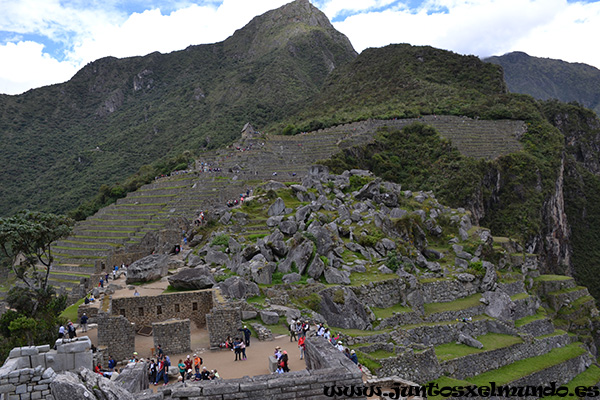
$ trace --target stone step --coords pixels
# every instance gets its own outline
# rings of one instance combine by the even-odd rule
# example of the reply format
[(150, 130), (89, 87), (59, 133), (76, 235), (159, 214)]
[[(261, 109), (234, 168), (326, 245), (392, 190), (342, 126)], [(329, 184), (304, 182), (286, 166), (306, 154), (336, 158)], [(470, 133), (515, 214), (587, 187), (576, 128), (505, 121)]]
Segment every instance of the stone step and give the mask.
[(577, 286), (574, 279), (570, 277), (561, 275), (541, 275), (538, 277), (534, 278), (535, 287), (538, 295), (542, 297), (551, 292), (555, 292), (564, 289), (568, 289), (573, 288)]
[(129, 233), (135, 233), (135, 230), (100, 230), (92, 228), (76, 228), (73, 233), (74, 233), (76, 238), (83, 237), (92, 237), (96, 239), (103, 237), (116, 239), (115, 238), (121, 239), (129, 236)]
[(108, 242), (104, 242), (94, 241), (96, 242), (88, 241), (83, 241), (71, 239), (69, 240), (62, 240), (55, 243), (53, 248), (59, 249), (72, 248), (99, 249), (112, 250), (120, 246), (119, 244)]
[(128, 238), (127, 236), (115, 237), (105, 237), (83, 236), (71, 236), (64, 240), (73, 241), (81, 243), (96, 243), (111, 244), (116, 245), (113, 247), (118, 247), (124, 240)]
[(69, 264), (57, 262), (53, 265), (51, 273), (66, 274), (74, 273), (77, 274), (92, 275), (97, 271), (92, 263), (91, 265), (87, 264), (80, 265), (74, 264)]
[(547, 293), (546, 298), (549, 305), (556, 311), (563, 307), (568, 305), (574, 302), (578, 299), (582, 297), (589, 296), (589, 292), (587, 288), (580, 286), (575, 287), (562, 289), (558, 291), (555, 291)]
[(96, 256), (105, 257), (109, 254), (113, 250), (111, 249), (76, 248), (72, 247), (61, 247), (55, 246), (54, 253), (55, 257), (61, 257), (65, 255), (72, 257), (86, 256), (87, 257), (98, 257)]

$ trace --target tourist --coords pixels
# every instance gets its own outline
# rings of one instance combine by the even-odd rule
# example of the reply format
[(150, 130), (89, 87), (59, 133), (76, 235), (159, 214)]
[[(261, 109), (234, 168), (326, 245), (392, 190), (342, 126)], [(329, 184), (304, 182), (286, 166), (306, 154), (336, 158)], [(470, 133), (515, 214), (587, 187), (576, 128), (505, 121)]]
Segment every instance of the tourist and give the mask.
[(108, 367), (109, 371), (113, 371), (116, 365), (116, 362), (112, 356), (109, 356)]
[(68, 336), (69, 334), (69, 339), (72, 339), (77, 336), (76, 333), (76, 329), (74, 325), (71, 321), (69, 321), (67, 326)]
[(220, 376), (217, 370), (215, 370), (217, 369), (213, 370), (210, 372), (214, 373), (214, 378), (216, 379), (220, 379)]
[(155, 383), (157, 380), (157, 366), (154, 360), (155, 359), (151, 359), (148, 369), (149, 379), (150, 383)]
[(244, 342), (242, 341), (241, 340), (240, 346), (241, 356), (243, 360), (245, 360), (247, 359), (246, 354), (246, 346)]
[(98, 362), (96, 366), (94, 368), (94, 372), (99, 374), (102, 375), (103, 375), (103, 373), (101, 369), (101, 364)]
[(358, 365), (358, 358), (356, 354), (355, 350), (351, 350), (350, 354), (350, 360), (356, 364)]
[(186, 366), (182, 359), (180, 359), (178, 365), (179, 371), (181, 376), (181, 380), (185, 382)]
[(287, 351), (284, 350), (282, 353), (280, 360), (280, 365), (282, 365), (284, 372), (289, 372), (290, 370), (288, 366), (288, 360), (289, 360), (288, 356)]
[(65, 328), (62, 324), (59, 328), (58, 334), (58, 338), (63, 338), (65, 334)]
[(297, 322), (294, 320), (293, 319), (289, 326), (290, 338), (290, 342), (295, 341), (297, 341)]
[(251, 332), (246, 325), (241, 329), (238, 329), (238, 330), (243, 332), (245, 340), (245, 344), (247, 348), (248, 347), (250, 346), (250, 342)]
[(329, 329), (327, 327), (324, 332), (323, 337), (328, 341), (330, 341), (331, 337), (331, 334)]
[(187, 355), (187, 356), (184, 362), (186, 371), (192, 369), (193, 363), (192, 358), (191, 360), (190, 355)]
[(197, 374), (199, 374), (201, 365), (202, 365), (203, 361), (197, 354), (194, 354), (194, 358), (193, 362), (196, 375)]
[(335, 346), (338, 350), (343, 352), (344, 351), (344, 347), (342, 342), (340, 341), (338, 341), (336, 346)]
[(235, 361), (241, 360), (241, 343), (242, 343), (241, 339), (237, 338), (236, 338), (233, 343), (233, 347), (235, 355)]
[(134, 296), (140, 296), (140, 294), (137, 290), (136, 288), (134, 291)]
[(138, 354), (137, 352), (133, 352), (132, 358), (129, 361), (129, 363), (137, 363), (139, 360)]
[(209, 380), (210, 373), (205, 366), (202, 369), (201, 375), (201, 379), (204, 380)]
[(99, 283), (99, 285), (102, 289), (104, 286), (104, 281), (102, 277), (101, 276)]
[(154, 383), (155, 387), (161, 379), (164, 379), (163, 376), (165, 372), (164, 367), (164, 360), (160, 359), (158, 360), (157, 369), (157, 373), (156, 378)]
[(279, 364), (276, 371), (274, 372), (278, 374), (283, 374), (284, 372), (282, 365), (281, 363), (280, 366)]
[(281, 349), (278, 345), (277, 347), (276, 345), (274, 355), (277, 360), (279, 361), (282, 355)]
[(82, 327), (82, 332), (87, 332), (87, 329), (88, 317), (85, 312), (83, 314), (80, 320), (80, 323)]
[(302, 359), (304, 358), (305, 348), (306, 347), (305, 342), (305, 336), (301, 336), (298, 341), (298, 346), (300, 350), (300, 359)]
[(317, 332), (317, 336), (323, 337), (326, 329), (322, 323), (321, 322), (318, 326)]
[(160, 359), (164, 356), (164, 353), (160, 344), (158, 344), (156, 350), (157, 358)]

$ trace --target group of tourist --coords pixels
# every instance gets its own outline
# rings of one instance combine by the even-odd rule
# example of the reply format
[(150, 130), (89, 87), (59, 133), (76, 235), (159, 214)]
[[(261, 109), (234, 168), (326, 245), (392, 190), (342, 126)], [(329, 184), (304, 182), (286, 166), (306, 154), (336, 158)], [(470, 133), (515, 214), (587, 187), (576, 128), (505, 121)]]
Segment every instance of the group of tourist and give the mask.
[(316, 336), (324, 338), (353, 362), (358, 365), (358, 358), (354, 350), (350, 350), (349, 348), (344, 346), (342, 342), (339, 331), (334, 337), (331, 333), (330, 330), (321, 323), (317, 325), (316, 332)]
[(290, 369), (288, 365), (289, 359), (287, 352), (288, 351), (282, 350), (280, 346), (276, 346), (275, 349), (274, 355), (277, 361), (277, 368), (275, 372), (275, 373), (280, 374), (286, 373), (290, 371)]
[(67, 334), (69, 339), (72, 339), (77, 336), (76, 332), (76, 328), (72, 321), (69, 320), (65, 327), (65, 325), (63, 325), (59, 326), (58, 334), (58, 338), (61, 339), (65, 338)]

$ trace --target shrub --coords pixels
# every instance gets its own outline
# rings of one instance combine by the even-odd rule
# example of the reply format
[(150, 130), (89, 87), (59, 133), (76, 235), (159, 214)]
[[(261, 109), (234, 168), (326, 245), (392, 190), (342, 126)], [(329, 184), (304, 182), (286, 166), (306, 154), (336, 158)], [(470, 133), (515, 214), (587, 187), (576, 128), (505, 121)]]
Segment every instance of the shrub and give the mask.
[(228, 247), (229, 237), (228, 235), (222, 234), (221, 235), (217, 235), (213, 240), (212, 239), (211, 246), (221, 246)]

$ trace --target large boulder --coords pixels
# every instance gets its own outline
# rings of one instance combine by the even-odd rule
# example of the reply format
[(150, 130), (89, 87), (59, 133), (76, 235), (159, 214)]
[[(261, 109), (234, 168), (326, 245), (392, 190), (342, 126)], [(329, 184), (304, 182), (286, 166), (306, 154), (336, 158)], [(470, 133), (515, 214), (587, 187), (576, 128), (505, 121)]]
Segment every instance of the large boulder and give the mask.
[(278, 197), (274, 203), (269, 207), (268, 212), (267, 212), (269, 216), (278, 216), (284, 214), (285, 208), (286, 208), (283, 200), (279, 197)]
[(312, 262), (308, 268), (307, 271), (308, 276), (309, 276), (315, 280), (319, 280), (323, 273), (325, 268), (325, 265), (323, 261), (320, 257), (316, 256), (315, 256)]
[(356, 296), (352, 290), (342, 287), (333, 287), (335, 288), (326, 289), (320, 292), (321, 301), (319, 311), (322, 316), (326, 319), (328, 325), (334, 326), (347, 329), (367, 329), (370, 327), (371, 313), (366, 310), (364, 305)]
[(168, 275), (169, 256), (165, 254), (153, 254), (136, 261), (127, 268), (127, 275), (126, 282), (127, 284), (154, 281)]
[(286, 274), (291, 272), (292, 265), (294, 262), (297, 269), (298, 269), (298, 273), (303, 274), (306, 268), (313, 251), (313, 242), (306, 240), (299, 245), (290, 250), (286, 259), (278, 265), (278, 271)]
[(176, 274), (167, 278), (171, 286), (176, 289), (183, 290), (195, 290), (211, 288), (217, 283), (206, 266), (202, 266), (194, 268), (187, 268), (180, 271)]
[(276, 312), (266, 311), (260, 311), (259, 314), (262, 321), (264, 323), (268, 325), (274, 325), (278, 323), (279, 321), (279, 316)]
[[(64, 372), (56, 375), (50, 383), (50, 388), (54, 399), (92, 399), (115, 400), (134, 400), (134, 395), (118, 384), (102, 376), (84, 368), (76, 372)], [(146, 386), (148, 381), (146, 376)]]
[(284, 220), (286, 221), (282, 221), (279, 225), (279, 230), (284, 234), (288, 236), (291, 236), (295, 234), (298, 230), (298, 224), (294, 221), (288, 220)]
[(332, 250), (335, 245), (333, 235), (338, 232), (332, 232), (328, 229), (315, 223), (312, 223), (307, 232), (311, 234), (316, 238), (317, 253), (321, 255), (326, 255)]
[(115, 379), (115, 383), (119, 384), (123, 388), (132, 393), (137, 393), (145, 390), (149, 388), (148, 370), (148, 366), (146, 362), (130, 363), (121, 370), (119, 376)]
[(516, 308), (516, 304), (511, 299), (509, 295), (505, 292), (500, 290), (494, 291), (487, 291), (482, 294), (482, 302), (487, 305), (485, 310), (485, 314), (491, 317), (504, 321), (512, 321)]
[(350, 273), (346, 271), (336, 269), (336, 268), (329, 267), (324, 269), (324, 274), (325, 280), (330, 284), (351, 284), (350, 277)]
[(255, 283), (262, 284), (272, 284), (272, 275), (276, 268), (276, 264), (272, 262), (268, 262), (262, 254), (258, 254), (250, 261), (249, 266), (252, 277)]
[(257, 284), (248, 281), (244, 279), (237, 276), (233, 276), (218, 284), (218, 286), (221, 290), (223, 294), (235, 299), (245, 299), (251, 297), (256, 296), (260, 294), (260, 290)]
[(219, 266), (226, 265), (229, 260), (228, 256), (224, 253), (218, 250), (210, 249), (207, 253), (205, 257), (205, 261), (207, 265), (215, 265)]
[(250, 260), (256, 255), (260, 253), (260, 249), (257, 245), (253, 244), (251, 244), (247, 246), (242, 250), (241, 255), (244, 259), (249, 261)]
[(474, 348), (481, 349), (483, 348), (483, 344), (479, 341), (475, 339), (471, 336), (463, 333), (459, 333), (458, 340), (458, 342)]

